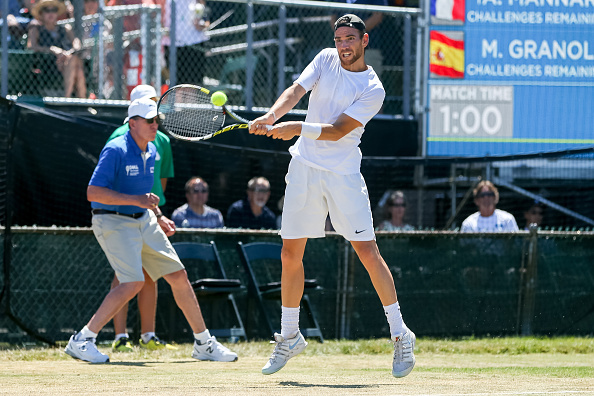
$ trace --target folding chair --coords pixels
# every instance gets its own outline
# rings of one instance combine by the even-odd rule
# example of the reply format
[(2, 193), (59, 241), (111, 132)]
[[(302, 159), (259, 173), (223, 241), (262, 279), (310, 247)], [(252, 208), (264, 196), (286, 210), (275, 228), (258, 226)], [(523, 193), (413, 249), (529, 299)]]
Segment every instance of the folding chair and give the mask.
[(213, 335), (224, 338), (235, 337), (242, 337), (247, 340), (246, 332), (234, 297), (235, 293), (241, 292), (245, 289), (237, 279), (228, 279), (219, 256), (215, 243), (212, 240), (210, 243), (184, 242), (180, 242), (172, 243), (179, 257), (183, 262), (192, 286), (200, 301), (204, 299), (208, 299), (212, 301), (213, 305), (210, 310), (212, 314), (210, 319), (214, 319), (214, 313), (221, 313), (221, 309), (216, 309), (216, 303), (222, 301), (226, 301), (231, 307), (235, 315), (238, 327), (222, 328), (209, 328), (209, 332)]
[[(242, 262), (250, 281), (249, 288), (249, 292), (253, 294), (261, 313), (265, 319), (271, 335), (277, 326), (273, 326), (269, 312), (265, 307), (264, 299), (276, 300), (281, 301), (281, 284), (280, 280), (282, 267), (281, 260), (281, 253), (282, 245), (278, 243), (257, 242), (245, 244), (238, 242), (237, 248)], [(304, 292), (301, 303), (301, 311), (306, 314), (312, 327), (300, 329), (303, 335), (307, 337), (318, 337), (321, 343), (323, 339), (322, 333), (312, 307), (308, 294), (310, 291), (321, 290), (316, 279), (305, 279), (304, 286)]]

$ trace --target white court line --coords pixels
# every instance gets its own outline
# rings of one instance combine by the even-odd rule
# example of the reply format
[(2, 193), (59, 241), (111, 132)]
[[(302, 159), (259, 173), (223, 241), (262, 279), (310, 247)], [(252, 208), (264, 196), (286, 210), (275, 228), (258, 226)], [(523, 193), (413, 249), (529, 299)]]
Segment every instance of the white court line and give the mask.
[[(453, 394), (455, 393), (439, 394), (421, 394), (415, 396), (482, 396), (505, 395), (553, 395), (582, 394), (587, 393), (594, 394), (592, 391), (570, 391), (535, 391), (513, 392), (499, 392), (477, 393), (461, 393)], [(410, 396), (408, 395), (401, 395), (395, 394), (391, 396)]]

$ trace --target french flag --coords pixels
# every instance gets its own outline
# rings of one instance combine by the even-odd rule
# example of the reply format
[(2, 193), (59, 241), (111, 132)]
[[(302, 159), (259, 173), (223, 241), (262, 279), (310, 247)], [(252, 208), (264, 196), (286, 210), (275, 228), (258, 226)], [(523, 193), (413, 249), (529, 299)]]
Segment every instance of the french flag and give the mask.
[(431, 15), (439, 19), (450, 20), (456, 20), (465, 21), (465, 0), (431, 0)]

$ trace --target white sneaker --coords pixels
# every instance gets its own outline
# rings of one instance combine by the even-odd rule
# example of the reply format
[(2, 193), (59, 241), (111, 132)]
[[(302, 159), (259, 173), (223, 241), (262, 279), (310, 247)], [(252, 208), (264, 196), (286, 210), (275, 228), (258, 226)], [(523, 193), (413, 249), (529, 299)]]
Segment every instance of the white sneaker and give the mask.
[(93, 363), (102, 363), (109, 362), (109, 356), (98, 351), (95, 342), (95, 338), (88, 338), (80, 341), (76, 340), (76, 334), (72, 335), (65, 349), (65, 353), (66, 353), (74, 358)]
[(392, 340), (394, 343), (393, 370), (392, 371), (393, 376), (398, 378), (406, 376), (413, 370), (416, 360), (414, 354), (414, 348), (416, 340), (415, 334), (409, 329), (408, 329), (405, 334), (401, 334), (393, 337)]
[(238, 361), (238, 355), (227, 348), (218, 342), (214, 336), (212, 336), (204, 343), (200, 345), (196, 339), (194, 343), (194, 348), (192, 353), (192, 357), (199, 360), (206, 360), (228, 362)]
[(262, 373), (267, 375), (275, 373), (284, 367), (289, 359), (297, 355), (303, 351), (308, 344), (300, 332), (300, 330), (294, 338), (284, 340), (281, 334), (275, 333), (274, 336), (275, 341), (271, 341), (271, 343), (276, 343), (275, 348), (269, 360), (263, 368)]

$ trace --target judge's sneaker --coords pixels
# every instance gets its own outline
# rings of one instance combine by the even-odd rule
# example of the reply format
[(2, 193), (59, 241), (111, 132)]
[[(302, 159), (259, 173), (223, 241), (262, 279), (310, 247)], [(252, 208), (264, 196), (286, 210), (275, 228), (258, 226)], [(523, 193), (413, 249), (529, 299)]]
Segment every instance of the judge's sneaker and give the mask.
[(76, 340), (76, 334), (70, 337), (70, 339), (65, 349), (65, 353), (66, 353), (74, 358), (93, 363), (102, 363), (109, 362), (109, 356), (98, 351), (97, 347), (96, 347), (94, 338), (89, 338), (81, 340)]
[(270, 343), (276, 343), (275, 348), (269, 360), (262, 370), (262, 373), (267, 375), (275, 373), (284, 367), (289, 359), (297, 355), (303, 351), (308, 344), (300, 332), (299, 330), (297, 334), (294, 338), (286, 339), (280, 334), (276, 333), (274, 335), (274, 340)]
[(391, 337), (394, 344), (393, 371), (392, 372), (393, 376), (398, 378), (406, 376), (413, 370), (415, 363), (414, 348), (416, 340), (415, 334), (409, 329), (407, 329), (406, 333)]
[(228, 362), (233, 362), (238, 360), (237, 353), (233, 352), (218, 342), (214, 336), (212, 336), (204, 343), (200, 343), (195, 339), (192, 355), (193, 358), (200, 360), (206, 360)]
[(146, 343), (143, 342), (142, 338), (139, 339), (139, 344), (141, 348), (144, 348), (150, 350), (157, 350), (164, 349), (177, 350), (178, 348), (165, 342), (160, 340), (157, 336), (152, 336), (150, 340)]
[(112, 346), (112, 350), (115, 352), (129, 352), (133, 351), (133, 347), (130, 342), (128, 337), (122, 337), (118, 339), (113, 341)]

